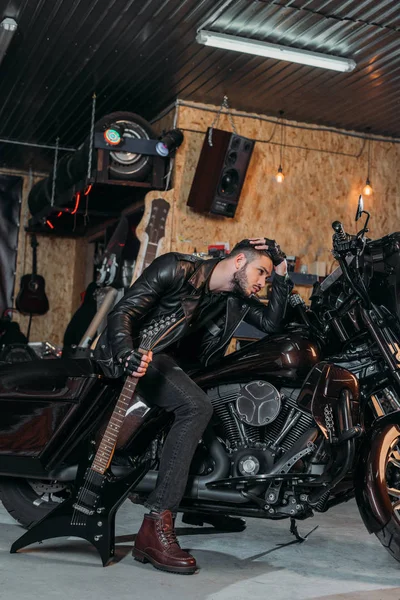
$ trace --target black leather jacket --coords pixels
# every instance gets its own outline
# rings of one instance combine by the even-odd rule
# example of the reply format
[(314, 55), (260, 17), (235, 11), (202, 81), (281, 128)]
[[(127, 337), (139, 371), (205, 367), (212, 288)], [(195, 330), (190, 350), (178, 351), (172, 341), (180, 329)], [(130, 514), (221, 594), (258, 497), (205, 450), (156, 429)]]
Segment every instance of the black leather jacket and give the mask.
[[(202, 260), (194, 256), (171, 252), (157, 257), (135, 282), (108, 316), (107, 326), (98, 341), (94, 355), (106, 376), (111, 377), (119, 377), (124, 373), (118, 361), (119, 356), (129, 349), (138, 349), (143, 329), (151, 323), (173, 313), (182, 312), (183, 320), (155, 347), (154, 352), (161, 352), (190, 332), (190, 322), (202, 294), (204, 286), (214, 267), (220, 259)], [(267, 333), (277, 333), (286, 309), (288, 294), (293, 285), (288, 277), (275, 274), (273, 282), (271, 298), (267, 307), (255, 297), (241, 298), (232, 294), (227, 294), (226, 311), (223, 326), (218, 328), (208, 327), (204, 335), (209, 336), (208, 343), (202, 345), (208, 349), (204, 355), (199, 357), (202, 364), (207, 365), (218, 360), (223, 356), (236, 328), (242, 320)]]

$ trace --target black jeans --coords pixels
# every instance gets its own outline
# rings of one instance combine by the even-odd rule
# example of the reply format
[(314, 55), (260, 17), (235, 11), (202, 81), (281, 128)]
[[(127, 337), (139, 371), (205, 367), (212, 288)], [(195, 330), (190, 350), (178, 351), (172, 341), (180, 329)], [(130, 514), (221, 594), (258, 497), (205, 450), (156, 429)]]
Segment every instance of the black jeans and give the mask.
[(174, 412), (174, 421), (164, 443), (156, 486), (146, 501), (145, 506), (159, 512), (166, 510), (176, 511), (184, 494), (189, 472), (189, 468), (198, 443), (211, 417), (213, 409), (207, 394), (203, 392), (177, 364), (171, 357), (165, 354), (155, 354), (146, 374), (141, 380), (138, 386), (138, 392), (143, 394), (146, 403), (164, 408), (167, 412)]

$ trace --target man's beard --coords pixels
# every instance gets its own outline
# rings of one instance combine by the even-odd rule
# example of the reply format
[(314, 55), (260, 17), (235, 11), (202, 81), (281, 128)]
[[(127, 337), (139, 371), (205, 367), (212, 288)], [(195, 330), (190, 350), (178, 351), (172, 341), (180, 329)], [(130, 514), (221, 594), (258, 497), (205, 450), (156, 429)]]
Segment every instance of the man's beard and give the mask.
[(239, 270), (234, 273), (231, 282), (232, 288), (232, 292), (235, 294), (246, 297), (246, 298), (250, 296), (250, 293), (248, 292), (249, 284), (246, 272), (246, 265), (243, 265)]

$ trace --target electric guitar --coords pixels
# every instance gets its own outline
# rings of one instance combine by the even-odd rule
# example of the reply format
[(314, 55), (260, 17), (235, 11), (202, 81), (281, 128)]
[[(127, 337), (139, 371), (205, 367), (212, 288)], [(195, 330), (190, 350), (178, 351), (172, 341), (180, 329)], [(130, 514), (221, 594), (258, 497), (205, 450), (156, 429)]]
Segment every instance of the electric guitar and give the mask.
[(146, 236), (142, 242), (143, 248), (139, 254), (144, 257), (141, 261), (138, 256), (138, 259), (136, 263), (133, 281), (137, 279), (145, 268), (147, 268), (158, 255), (160, 246), (160, 241), (165, 237), (166, 223), (170, 207), (169, 202), (163, 198), (156, 198), (151, 201), (151, 210), (147, 225), (144, 232)]
[(38, 243), (35, 234), (31, 234), (31, 245), (33, 254), (32, 261), (32, 273), (22, 276), (20, 284), (20, 290), (16, 299), (16, 308), (21, 314), (28, 315), (43, 315), (47, 313), (49, 309), (49, 303), (45, 291), (45, 281), (43, 277), (37, 274), (37, 251)]
[[(105, 567), (112, 559), (115, 551), (114, 527), (116, 511), (133, 486), (137, 485), (149, 468), (149, 463), (139, 463), (128, 475), (118, 478), (113, 475), (110, 466), (122, 425), (139, 380), (137, 377), (128, 376), (125, 382), (105, 431), (96, 451), (93, 439), (88, 454), (79, 466), (76, 480), (69, 498), (55, 508), (47, 515), (35, 524), (11, 546), (11, 554), (35, 542), (57, 537), (80, 537), (92, 543), (98, 551)], [(139, 351), (144, 354), (153, 349), (165, 336), (185, 319), (183, 311), (179, 311), (149, 324), (143, 331)]]

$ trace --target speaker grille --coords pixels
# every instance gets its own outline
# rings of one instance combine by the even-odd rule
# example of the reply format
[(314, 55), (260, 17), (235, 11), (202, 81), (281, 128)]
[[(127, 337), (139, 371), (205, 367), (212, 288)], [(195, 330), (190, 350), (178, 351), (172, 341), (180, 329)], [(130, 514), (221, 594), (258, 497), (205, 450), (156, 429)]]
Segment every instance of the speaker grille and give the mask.
[(190, 207), (199, 212), (217, 214), (229, 217), (234, 217), (238, 203), (255, 142), (249, 139), (223, 130), (212, 129), (212, 146), (209, 145), (209, 130), (207, 131), (187, 203)]

